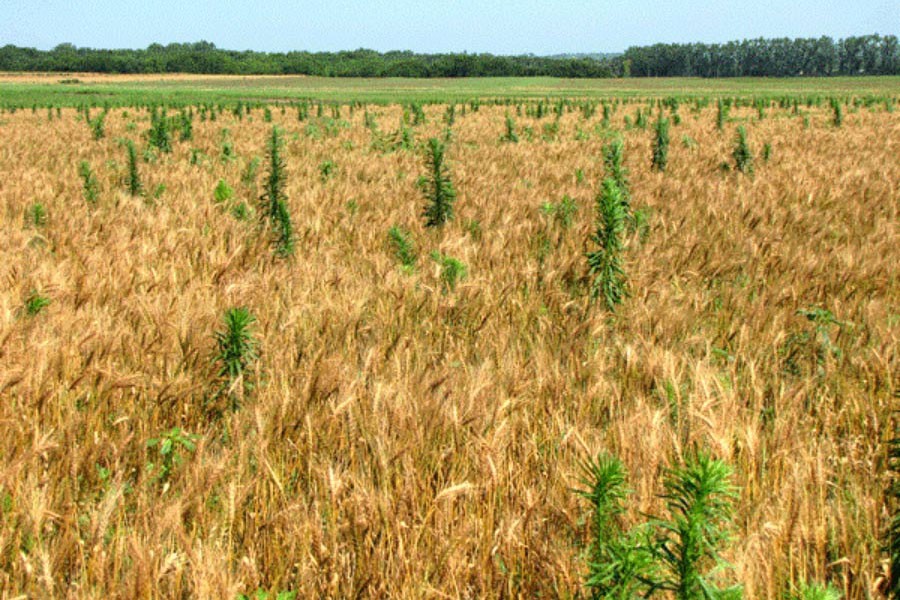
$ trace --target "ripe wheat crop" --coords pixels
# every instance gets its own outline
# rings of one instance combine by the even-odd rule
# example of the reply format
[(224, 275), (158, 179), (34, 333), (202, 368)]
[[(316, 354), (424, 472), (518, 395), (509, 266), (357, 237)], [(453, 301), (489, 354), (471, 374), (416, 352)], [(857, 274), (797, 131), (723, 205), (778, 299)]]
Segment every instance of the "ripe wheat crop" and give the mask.
[[(98, 138), (76, 109), (0, 113), (0, 598), (235, 598), (261, 590), (324, 598), (587, 597), (592, 521), (579, 489), (584, 463), (601, 454), (620, 460), (631, 492), (615, 516), (623, 532), (667, 511), (666, 472), (697, 452), (729, 466), (728, 540), (717, 540), (718, 554), (729, 566), (721, 586), (741, 586), (745, 598), (785, 598), (808, 584), (836, 589), (849, 598), (882, 597), (890, 579), (886, 535), (894, 512), (887, 453), (898, 386), (900, 327), (900, 113), (841, 99), (841, 127), (829, 102), (766, 105), (764, 120), (751, 98), (719, 110), (715, 98), (682, 104), (668, 131), (679, 143), (667, 145), (665, 171), (651, 169), (656, 131), (623, 125), (625, 117), (656, 118), (655, 101), (608, 96), (596, 113), (568, 101), (540, 120), (536, 100), (515, 115), (516, 144), (499, 140), (517, 108), (489, 102), (421, 105), (404, 144), (386, 150), (373, 142), (372, 123), (402, 124), (404, 105), (312, 107), (285, 111), (247, 102), (238, 116), (231, 103), (178, 113), (183, 134), (166, 137), (170, 153), (152, 147), (166, 121), (164, 108), (110, 107)], [(619, 239), (628, 292), (611, 312), (592, 302), (588, 260), (602, 180), (624, 178), (629, 219)], [(429, 143), (440, 145), (452, 173), (454, 219), (426, 228), (419, 177), (426, 173)], [(280, 153), (277, 203), (290, 218), (290, 257), (274, 254), (269, 192), (273, 130)], [(739, 126), (753, 156), (772, 156), (746, 175), (737, 171), (733, 154)], [(226, 372), (229, 334), (247, 348)], [(604, 149), (614, 142), (618, 175), (604, 168)], [(567, 206), (565, 227), (547, 217), (547, 206)], [(246, 312), (246, 332), (227, 320), (235, 306)], [(448, 284), (448, 256), (461, 267)]]

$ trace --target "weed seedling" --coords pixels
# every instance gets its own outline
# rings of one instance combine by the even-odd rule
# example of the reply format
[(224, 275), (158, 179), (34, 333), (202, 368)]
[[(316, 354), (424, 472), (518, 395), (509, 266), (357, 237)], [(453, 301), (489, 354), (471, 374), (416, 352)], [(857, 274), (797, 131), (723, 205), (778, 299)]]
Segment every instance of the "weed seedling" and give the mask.
[(390, 228), (388, 232), (389, 241), (396, 257), (401, 264), (402, 270), (407, 273), (414, 273), (418, 257), (414, 243), (409, 232), (396, 225)]
[(38, 314), (51, 303), (50, 299), (39, 294), (36, 290), (32, 290), (25, 302), (25, 312), (27, 316), (32, 317)]
[(157, 482), (162, 483), (167, 488), (171, 477), (176, 468), (184, 461), (184, 452), (193, 453), (196, 448), (196, 442), (199, 437), (176, 427), (165, 432), (158, 437), (149, 439), (146, 443), (147, 448), (156, 458), (156, 462), (148, 462), (147, 470)]
[(451, 292), (455, 289), (458, 282), (467, 277), (467, 267), (463, 262), (457, 259), (443, 254), (436, 250), (431, 253), (431, 257), (440, 267), (440, 279), (443, 285), (443, 289), (444, 293)]

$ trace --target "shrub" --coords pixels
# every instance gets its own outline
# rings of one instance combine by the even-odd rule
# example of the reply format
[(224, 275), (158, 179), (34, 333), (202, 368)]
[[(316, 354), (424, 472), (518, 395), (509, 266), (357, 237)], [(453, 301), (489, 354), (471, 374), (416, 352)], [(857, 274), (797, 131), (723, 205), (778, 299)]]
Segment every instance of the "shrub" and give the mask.
[(418, 183), (427, 201), (423, 214), (426, 220), (425, 225), (429, 227), (441, 226), (453, 218), (453, 207), (456, 197), (456, 192), (450, 178), (449, 170), (445, 162), (446, 144), (435, 138), (430, 138), (427, 143), (426, 156), (426, 163), (427, 173), (419, 178)]

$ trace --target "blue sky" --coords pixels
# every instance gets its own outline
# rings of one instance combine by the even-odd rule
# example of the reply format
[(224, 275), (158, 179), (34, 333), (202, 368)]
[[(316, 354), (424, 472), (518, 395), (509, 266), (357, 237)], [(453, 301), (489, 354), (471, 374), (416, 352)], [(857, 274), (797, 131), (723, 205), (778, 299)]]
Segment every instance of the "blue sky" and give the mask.
[(1, 0), (0, 43), (49, 49), (62, 42), (98, 48), (143, 48), (152, 43), (211, 41), (221, 48), (264, 51), (356, 49), (362, 47), (379, 50), (406, 49), (422, 52), (465, 51), (501, 54), (623, 51), (627, 46), (666, 42), (716, 42), (755, 37), (843, 37), (870, 33), (893, 34), (900, 32), (900, 0), (720, 0), (712, 3), (695, 0), (645, 0), (637, 2), (614, 0), (493, 0), (373, 0), (366, 2), (349, 0), (248, 2), (200, 0), (147, 2), (127, 0)]

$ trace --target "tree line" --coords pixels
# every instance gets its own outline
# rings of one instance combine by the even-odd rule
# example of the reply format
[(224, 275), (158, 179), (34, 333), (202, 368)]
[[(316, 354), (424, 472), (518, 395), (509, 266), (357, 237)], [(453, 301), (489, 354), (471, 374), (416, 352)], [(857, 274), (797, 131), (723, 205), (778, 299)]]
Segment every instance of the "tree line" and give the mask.
[(755, 39), (716, 44), (661, 44), (631, 47), (621, 54), (604, 56), (567, 56), (545, 57), (530, 55), (507, 56), (461, 53), (423, 54), (406, 51), (379, 52), (365, 49), (336, 52), (313, 52), (299, 51), (280, 53), (223, 50), (208, 42), (163, 45), (153, 44), (145, 49), (90, 49), (62, 43), (50, 51), (6, 45), (0, 49), (0, 70), (22, 72), (177, 73), (214, 74), (288, 74), (333, 77), (463, 77), (542, 76), (573, 78), (690, 76), (700, 77), (881, 75), (900, 74), (900, 46), (896, 36), (875, 34), (835, 40), (829, 37), (788, 39)]
[(867, 35), (835, 40), (829, 37), (790, 39), (786, 38), (734, 41), (723, 44), (658, 44), (650, 46), (628, 48), (623, 57), (629, 62), (631, 76), (641, 77), (665, 76), (724, 77), (765, 76), (789, 77), (796, 76), (812, 76), (893, 75), (900, 74), (900, 47), (896, 36)]

